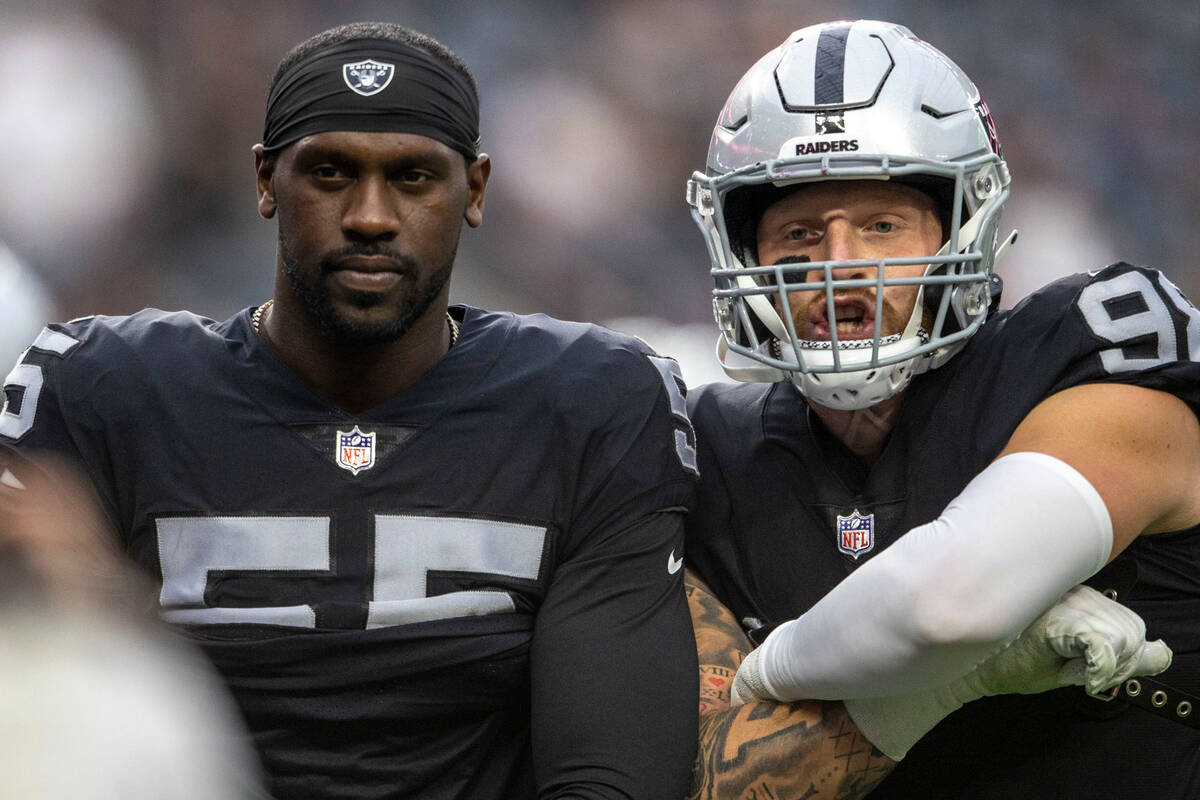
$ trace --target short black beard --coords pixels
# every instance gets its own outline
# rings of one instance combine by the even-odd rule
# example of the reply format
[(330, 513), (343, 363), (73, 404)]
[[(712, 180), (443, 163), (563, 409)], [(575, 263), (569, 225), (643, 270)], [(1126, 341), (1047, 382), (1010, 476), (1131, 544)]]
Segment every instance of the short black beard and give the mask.
[[(321, 261), (317, 281), (308, 281), (288, 248), (284, 237), (280, 236), (279, 249), (282, 266), (291, 286), (319, 327), (325, 339), (335, 345), (373, 345), (393, 342), (405, 335), (441, 293), (450, 280), (457, 247), (435, 268), (423, 284), (417, 283), (418, 265), (411, 257), (392, 252), (385, 246), (351, 245), (325, 255)], [(402, 304), (394, 317), (378, 323), (364, 323), (352, 321), (338, 314), (331, 301), (323, 280), (333, 271), (336, 260), (351, 255), (385, 255), (404, 266), (400, 277), (405, 285)], [(372, 293), (360, 292), (349, 295), (351, 303), (364, 309), (379, 303), (379, 296)]]

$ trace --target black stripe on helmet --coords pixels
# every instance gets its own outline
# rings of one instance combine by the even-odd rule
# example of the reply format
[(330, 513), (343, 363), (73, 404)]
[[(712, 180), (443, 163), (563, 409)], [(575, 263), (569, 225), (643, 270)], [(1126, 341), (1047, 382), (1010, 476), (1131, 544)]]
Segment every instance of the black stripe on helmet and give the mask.
[(818, 106), (830, 104), (839, 105), (844, 102), (844, 71), (847, 40), (851, 27), (849, 23), (830, 26), (821, 31), (816, 47), (814, 85), (814, 104)]

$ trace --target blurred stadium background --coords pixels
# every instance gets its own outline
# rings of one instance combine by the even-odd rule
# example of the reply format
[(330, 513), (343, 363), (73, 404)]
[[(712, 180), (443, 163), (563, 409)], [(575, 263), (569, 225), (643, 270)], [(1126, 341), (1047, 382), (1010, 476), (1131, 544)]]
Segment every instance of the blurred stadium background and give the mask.
[(1006, 278), (1006, 306), (1053, 277), (1121, 259), (1159, 266), (1193, 297), (1200, 296), (1200, 5), (1193, 0), (1078, 0), (963, 3), (959, 0), (762, 0), (579, 0), (575, 2), (414, 0), (363, 2), (193, 0), (0, 0), (0, 238), (16, 258), (0, 252), (0, 311), (20, 341), (0, 338), (0, 361), (10, 364), (46, 318), (130, 312), (142, 307), (185, 308), (220, 319), (270, 296), (275, 227), (256, 215), (250, 147), (260, 139), (267, 84), (277, 62), (291, 45), (328, 26), (364, 18), (397, 21), (434, 35), (456, 50), (476, 73), (482, 97), (483, 143), (495, 162), (484, 227), (464, 234), (452, 294), (458, 302), (600, 322), (637, 333), (682, 361), (689, 384), (716, 378), (706, 253), (683, 200), (684, 181), (702, 166), (716, 113), (745, 68), (794, 29), (826, 19), (873, 17), (899, 21), (943, 50), (974, 78), (992, 109), (1016, 183), (1004, 222), (1023, 234), (998, 271)]

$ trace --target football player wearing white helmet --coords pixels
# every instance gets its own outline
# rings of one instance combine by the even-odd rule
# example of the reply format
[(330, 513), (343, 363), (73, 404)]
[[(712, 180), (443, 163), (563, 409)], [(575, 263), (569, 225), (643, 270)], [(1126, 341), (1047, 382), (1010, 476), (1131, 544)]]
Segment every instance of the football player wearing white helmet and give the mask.
[[(703, 486), (687, 527), (694, 618), (701, 647), (702, 733), (697, 785), (713, 791), (752, 786), (765, 796), (866, 793), (900, 759), (872, 797), (1194, 797), (1200, 790), (1200, 732), (1191, 727), (1191, 694), (1200, 694), (1200, 645), (1192, 612), (1200, 596), (1200, 313), (1159, 272), (1122, 263), (1053, 282), (1010, 311), (997, 311), (1000, 286), (992, 267), (1015, 238), (998, 227), (1011, 182), (989, 111), (975, 86), (949, 58), (898, 24), (841, 20), (795, 31), (750, 69), (733, 90), (715, 126), (705, 171), (688, 182), (688, 199), (711, 256), (719, 357), (728, 374), (744, 383), (703, 386), (688, 396)], [(1126, 665), (1077, 689), (991, 697), (971, 703), (916, 739), (960, 702), (1014, 687), (1005, 679), (980, 692), (946, 688), (963, 672), (1024, 648), (1009, 643), (1059, 597), (1079, 598), (1085, 581), (1144, 617), (1150, 633), (1177, 644), (1174, 665), (1157, 681), (1125, 683), (1120, 703), (1096, 702), (1106, 683), (1163, 670), (1170, 659), (1125, 654)], [(1147, 766), (1113, 773), (1108, 743), (1119, 740), (1127, 762)], [(742, 661), (736, 638), (744, 631), (758, 647)], [(879, 749), (855, 747), (862, 734)], [(1088, 662), (1110, 661), (1089, 648)]]

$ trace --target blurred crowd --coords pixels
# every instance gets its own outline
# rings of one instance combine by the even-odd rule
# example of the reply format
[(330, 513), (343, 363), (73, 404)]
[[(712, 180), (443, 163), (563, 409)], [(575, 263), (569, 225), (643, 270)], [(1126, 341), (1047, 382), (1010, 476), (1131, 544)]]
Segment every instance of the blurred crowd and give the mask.
[[(220, 319), (270, 296), (275, 227), (256, 215), (250, 147), (260, 139), (267, 82), (289, 46), (326, 27), (360, 18), (398, 21), (434, 35), (460, 53), (479, 79), (484, 150), (495, 160), (484, 227), (464, 234), (452, 297), (459, 302), (601, 322), (641, 333), (661, 350), (681, 354), (689, 382), (712, 378), (708, 262), (683, 200), (685, 179), (703, 164), (715, 115), (743, 71), (794, 29), (825, 19), (871, 17), (900, 21), (947, 53), (977, 82), (994, 115), (1016, 187), (1004, 219), (1022, 238), (998, 268), (1007, 281), (1006, 305), (1055, 276), (1122, 259), (1159, 266), (1193, 297), (1200, 295), (1200, 228), (1192, 223), (1200, 214), (1200, 4), (1187, 0), (1135, 4), (1119, 0), (963, 4), (957, 0), (761, 0), (577, 0), (573, 2), (416, 0), (345, 2), (313, 0), (77, 0), (0, 0), (0, 139), (6, 163), (0, 189), (0, 238), (25, 266), (19, 270), (0, 252), (0, 313), (65, 318), (91, 313), (126, 313), (145, 306), (185, 308)], [(21, 348), (0, 341), (0, 360), (10, 364)]]

